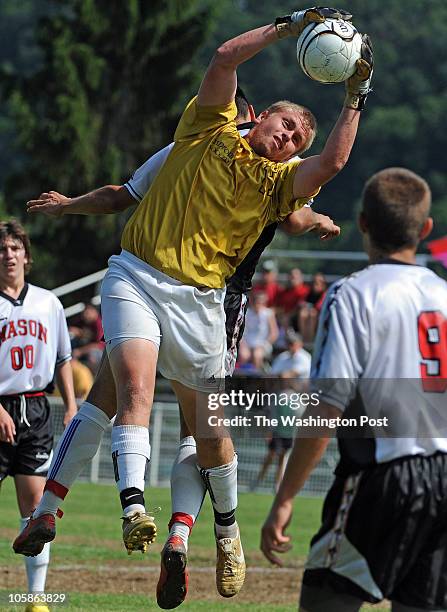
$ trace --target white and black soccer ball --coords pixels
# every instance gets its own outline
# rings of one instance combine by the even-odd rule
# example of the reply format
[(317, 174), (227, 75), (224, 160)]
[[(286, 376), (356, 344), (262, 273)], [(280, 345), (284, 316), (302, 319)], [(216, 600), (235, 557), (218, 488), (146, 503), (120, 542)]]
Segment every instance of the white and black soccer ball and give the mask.
[(298, 62), (305, 74), (314, 80), (324, 83), (337, 83), (347, 80), (356, 70), (356, 62), (361, 56), (362, 37), (351, 23), (341, 20), (329, 19), (321, 23), (314, 23), (307, 25), (297, 40), (297, 56)]

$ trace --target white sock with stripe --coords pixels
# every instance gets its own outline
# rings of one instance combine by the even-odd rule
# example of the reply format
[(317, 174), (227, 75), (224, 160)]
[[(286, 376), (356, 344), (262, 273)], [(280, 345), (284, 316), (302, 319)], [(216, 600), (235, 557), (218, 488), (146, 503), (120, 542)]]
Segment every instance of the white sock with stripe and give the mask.
[(171, 497), (172, 515), (170, 523), (170, 529), (169, 536), (176, 535), (181, 537), (187, 549), (189, 535), (200, 511), (206, 492), (206, 486), (197, 468), (197, 464), (196, 443), (193, 437), (189, 436), (180, 440), (178, 452), (174, 462), (171, 474)]
[(34, 517), (48, 513), (55, 515), (60, 504), (79, 475), (98, 450), (105, 430), (110, 425), (110, 420), (104, 412), (89, 402), (84, 402), (65, 430), (57, 446), (48, 474), (43, 496), (33, 515)]

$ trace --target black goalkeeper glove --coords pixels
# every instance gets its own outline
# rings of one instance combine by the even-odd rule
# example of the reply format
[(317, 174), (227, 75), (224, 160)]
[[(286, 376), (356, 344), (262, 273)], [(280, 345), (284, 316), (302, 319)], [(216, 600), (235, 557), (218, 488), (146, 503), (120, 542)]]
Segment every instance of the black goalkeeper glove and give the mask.
[(315, 7), (304, 10), (297, 11), (290, 15), (276, 18), (275, 23), (275, 27), (279, 38), (290, 36), (299, 36), (306, 26), (312, 23), (319, 23), (323, 22), (327, 19), (340, 19), (346, 21), (350, 21), (352, 17), (350, 13), (342, 9), (338, 9), (327, 7)]
[(373, 71), (373, 50), (371, 40), (367, 34), (362, 34), (361, 58), (356, 61), (356, 72), (350, 78), (345, 81), (346, 95), (344, 103), (345, 107), (363, 111), (368, 93), (371, 91), (371, 82)]

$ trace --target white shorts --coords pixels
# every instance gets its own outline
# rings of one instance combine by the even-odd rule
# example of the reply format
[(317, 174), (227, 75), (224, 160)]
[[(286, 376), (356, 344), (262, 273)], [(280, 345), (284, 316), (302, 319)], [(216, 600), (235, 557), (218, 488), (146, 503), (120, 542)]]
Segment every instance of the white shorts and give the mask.
[(158, 369), (163, 376), (196, 390), (209, 390), (210, 385), (225, 376), (224, 365), (226, 350), (224, 301), (225, 289), (200, 289), (184, 284), (168, 276), (126, 251), (109, 259), (109, 268), (102, 283), (101, 296), (102, 322), (108, 352), (125, 340), (139, 338), (150, 340), (159, 348)]

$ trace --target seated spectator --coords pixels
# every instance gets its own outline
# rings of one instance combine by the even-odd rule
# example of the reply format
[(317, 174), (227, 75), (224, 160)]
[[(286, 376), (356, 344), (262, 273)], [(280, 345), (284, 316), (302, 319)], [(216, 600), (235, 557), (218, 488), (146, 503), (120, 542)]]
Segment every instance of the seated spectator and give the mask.
[(304, 303), (305, 303), (310, 292), (310, 287), (304, 283), (302, 272), (299, 268), (295, 268), (290, 271), (288, 285), (279, 295), (277, 299), (277, 304), (283, 313), (289, 313), (295, 310)]
[(103, 332), (101, 318), (97, 308), (92, 304), (87, 304), (75, 324), (69, 326), (69, 331), (72, 342), (72, 355), (90, 368), (93, 373), (95, 373), (100, 361), (105, 344), (103, 338)]
[(278, 329), (274, 312), (267, 305), (267, 295), (262, 292), (252, 294), (246, 317), (245, 328), (239, 349), (239, 361), (242, 366), (247, 363), (252, 363), (257, 370), (262, 371), (265, 365), (265, 360), (270, 357), (272, 350), (272, 346), (278, 336)]
[(259, 292), (267, 294), (267, 307), (271, 308), (277, 305), (278, 298), (283, 289), (281, 285), (277, 283), (278, 270), (274, 260), (266, 260), (261, 264), (262, 279), (259, 283), (255, 284), (251, 293), (257, 293)]
[(287, 331), (288, 350), (281, 353), (274, 359), (270, 373), (284, 378), (301, 378), (306, 379), (310, 376), (311, 360), (311, 356), (303, 347), (303, 340), (300, 334), (291, 329)]

